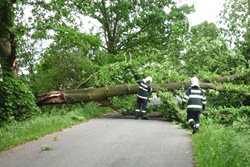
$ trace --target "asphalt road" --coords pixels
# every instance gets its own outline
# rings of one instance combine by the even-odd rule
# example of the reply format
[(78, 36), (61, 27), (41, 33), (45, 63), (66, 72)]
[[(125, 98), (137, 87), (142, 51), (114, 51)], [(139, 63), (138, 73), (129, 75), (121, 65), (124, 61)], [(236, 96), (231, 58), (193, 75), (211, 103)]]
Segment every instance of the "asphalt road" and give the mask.
[[(44, 137), (36, 141), (30, 142), (0, 153), (0, 167), (193, 167), (193, 160), (191, 142), (191, 134), (185, 130), (179, 129), (175, 126), (165, 121), (155, 120), (116, 119), (112, 118), (97, 118), (84, 123)], [(41, 147), (46, 144), (51, 147), (52, 151), (42, 151)]]

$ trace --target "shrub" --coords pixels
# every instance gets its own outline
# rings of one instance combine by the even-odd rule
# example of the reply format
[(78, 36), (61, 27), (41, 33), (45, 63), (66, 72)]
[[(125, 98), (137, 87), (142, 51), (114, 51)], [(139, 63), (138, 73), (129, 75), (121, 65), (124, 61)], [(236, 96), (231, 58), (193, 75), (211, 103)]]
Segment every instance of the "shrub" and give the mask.
[(1, 122), (5, 121), (16, 120), (23, 120), (29, 117), (31, 117), (34, 113), (38, 113), (40, 109), (36, 106), (35, 99), (32, 93), (25, 84), (20, 81), (10, 77), (6, 77), (5, 79), (4, 77), (4, 81), (0, 82), (0, 120)]

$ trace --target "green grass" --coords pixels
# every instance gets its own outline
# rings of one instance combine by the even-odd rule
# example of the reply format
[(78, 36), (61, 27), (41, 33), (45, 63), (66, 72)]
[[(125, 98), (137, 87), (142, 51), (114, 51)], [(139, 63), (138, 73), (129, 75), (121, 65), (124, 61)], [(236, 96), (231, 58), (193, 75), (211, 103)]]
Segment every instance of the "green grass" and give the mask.
[(71, 107), (63, 109), (51, 109), (48, 113), (48, 111), (43, 114), (21, 122), (12, 122), (1, 127), (0, 128), (0, 151), (5, 150), (12, 147), (32, 140), (36, 140), (45, 135), (58, 131), (62, 129), (85, 121), (103, 114), (109, 111), (109, 108), (100, 107), (95, 103), (90, 103), (83, 105), (75, 105)]
[(200, 132), (192, 136), (193, 141), (194, 149), (195, 160), (198, 167), (250, 167), (250, 137), (249, 133), (238, 133), (229, 127), (225, 127), (221, 125), (203, 125)]

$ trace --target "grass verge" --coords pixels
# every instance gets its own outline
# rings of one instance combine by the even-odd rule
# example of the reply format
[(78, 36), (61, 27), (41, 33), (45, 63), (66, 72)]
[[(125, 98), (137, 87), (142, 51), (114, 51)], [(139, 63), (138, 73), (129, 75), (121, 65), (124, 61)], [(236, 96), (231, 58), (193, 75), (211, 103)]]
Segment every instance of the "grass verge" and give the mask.
[(8, 149), (12, 147), (32, 140), (36, 140), (43, 136), (60, 130), (67, 127), (86, 121), (90, 119), (99, 116), (111, 110), (108, 108), (100, 107), (95, 103), (87, 103), (89, 104), (76, 105), (72, 105), (63, 109), (54, 108), (46, 111), (41, 115), (36, 116), (30, 119), (20, 122), (13, 122), (3, 125), (0, 129), (0, 151)]
[(221, 125), (203, 125), (203, 126), (200, 132), (194, 135), (193, 135), (192, 139), (194, 147), (195, 160), (198, 167), (250, 167), (250, 137), (249, 133), (238, 133), (229, 127), (225, 127)]

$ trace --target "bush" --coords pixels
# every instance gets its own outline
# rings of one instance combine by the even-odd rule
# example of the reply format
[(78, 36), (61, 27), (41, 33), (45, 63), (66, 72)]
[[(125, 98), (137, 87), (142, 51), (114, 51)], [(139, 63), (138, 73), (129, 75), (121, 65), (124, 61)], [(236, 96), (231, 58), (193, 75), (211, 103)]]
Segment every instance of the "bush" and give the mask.
[(30, 117), (34, 114), (39, 112), (39, 108), (36, 106), (35, 99), (32, 93), (28, 88), (28, 86), (27, 86), (20, 81), (10, 77), (6, 77), (5, 79), (4, 77), (4, 81), (0, 82), (0, 120), (1, 122), (5, 121), (16, 120), (23, 120), (29, 117)]

